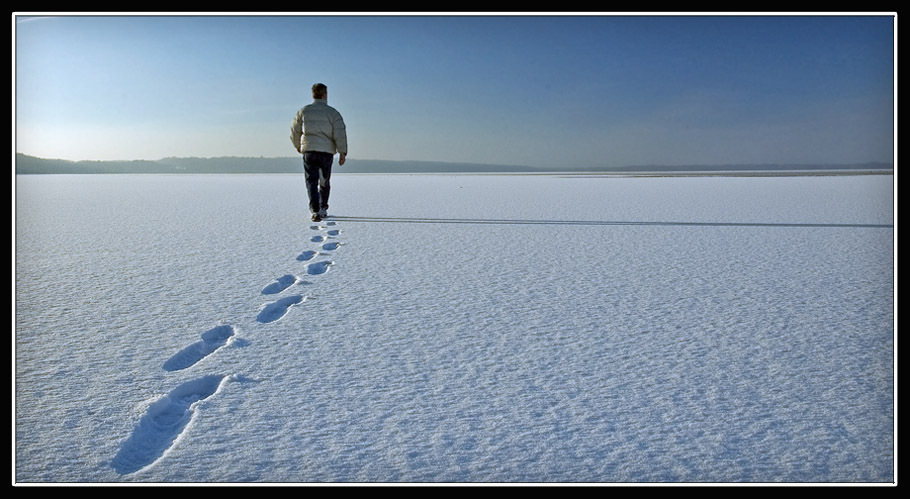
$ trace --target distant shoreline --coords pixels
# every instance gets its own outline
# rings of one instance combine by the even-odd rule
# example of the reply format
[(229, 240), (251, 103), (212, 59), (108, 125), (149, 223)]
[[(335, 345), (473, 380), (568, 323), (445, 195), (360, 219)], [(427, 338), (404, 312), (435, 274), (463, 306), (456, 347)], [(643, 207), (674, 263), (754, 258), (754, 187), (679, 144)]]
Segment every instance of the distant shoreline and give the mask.
[[(662, 176), (796, 176), (823, 175), (881, 175), (894, 174), (893, 165), (885, 163), (871, 163), (842, 165), (828, 164), (811, 165), (803, 164), (784, 165), (778, 164), (710, 165), (640, 165), (620, 167), (580, 167), (560, 169), (546, 169), (523, 166), (420, 161), (362, 160), (349, 159), (343, 167), (336, 167), (335, 172), (355, 174), (493, 174), (562, 175), (578, 178), (587, 177), (593, 178), (623, 176), (657, 177)], [(166, 158), (159, 160), (107, 161), (76, 161), (40, 158), (16, 153), (15, 174), (20, 175), (63, 174), (251, 174), (302, 173), (302, 163), (300, 157), (274, 158), (231, 157), (213, 158)]]

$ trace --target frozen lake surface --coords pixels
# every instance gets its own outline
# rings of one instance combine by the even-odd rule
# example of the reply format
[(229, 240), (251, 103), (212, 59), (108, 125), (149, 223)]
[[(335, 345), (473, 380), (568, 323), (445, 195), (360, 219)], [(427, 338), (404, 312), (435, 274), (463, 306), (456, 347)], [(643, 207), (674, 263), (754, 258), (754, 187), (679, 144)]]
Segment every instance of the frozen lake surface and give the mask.
[(303, 179), (295, 175), (138, 175), (20, 176), (16, 177), (14, 482), (893, 482), (895, 478), (893, 176), (639, 178), (551, 175), (334, 175), (330, 212), (338, 217), (318, 224), (308, 222)]

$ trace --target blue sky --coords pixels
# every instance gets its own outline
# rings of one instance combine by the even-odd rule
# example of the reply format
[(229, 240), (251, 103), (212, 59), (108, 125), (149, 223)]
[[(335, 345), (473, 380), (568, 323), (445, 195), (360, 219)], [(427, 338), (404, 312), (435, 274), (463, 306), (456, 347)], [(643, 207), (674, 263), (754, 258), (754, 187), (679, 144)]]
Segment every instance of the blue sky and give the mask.
[(290, 122), (297, 109), (311, 101), (310, 86), (317, 81), (329, 86), (329, 102), (343, 114), (348, 127), (351, 158), (444, 161), (526, 165), (538, 167), (771, 163), (847, 163), (892, 160), (894, 147), (894, 18), (890, 16), (333, 16), (164, 16), (36, 17), (21, 15), (15, 17), (16, 151), (42, 157), (72, 159), (158, 159), (169, 156), (296, 156), (288, 136)]

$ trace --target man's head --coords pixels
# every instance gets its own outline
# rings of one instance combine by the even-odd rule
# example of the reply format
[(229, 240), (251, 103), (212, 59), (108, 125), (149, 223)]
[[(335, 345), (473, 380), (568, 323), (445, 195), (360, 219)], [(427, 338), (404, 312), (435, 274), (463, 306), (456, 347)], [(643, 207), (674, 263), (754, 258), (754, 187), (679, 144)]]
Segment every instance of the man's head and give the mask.
[(317, 83), (312, 86), (312, 94), (314, 99), (326, 99), (327, 95), (327, 86), (321, 83)]

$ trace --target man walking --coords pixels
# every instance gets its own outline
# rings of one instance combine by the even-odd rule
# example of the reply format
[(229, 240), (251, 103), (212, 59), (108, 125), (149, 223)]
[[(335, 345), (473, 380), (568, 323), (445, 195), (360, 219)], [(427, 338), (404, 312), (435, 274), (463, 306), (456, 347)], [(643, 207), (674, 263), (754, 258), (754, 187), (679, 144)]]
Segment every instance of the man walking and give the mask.
[(339, 112), (327, 104), (327, 86), (321, 83), (312, 86), (313, 103), (303, 107), (297, 113), (291, 126), (291, 140), (298, 152), (303, 154), (304, 174), (309, 200), (309, 205), (313, 221), (319, 221), (326, 217), (330, 190), (330, 178), (334, 154), (339, 152), (339, 165), (344, 165), (347, 153), (347, 142), (345, 124)]

